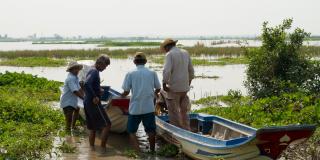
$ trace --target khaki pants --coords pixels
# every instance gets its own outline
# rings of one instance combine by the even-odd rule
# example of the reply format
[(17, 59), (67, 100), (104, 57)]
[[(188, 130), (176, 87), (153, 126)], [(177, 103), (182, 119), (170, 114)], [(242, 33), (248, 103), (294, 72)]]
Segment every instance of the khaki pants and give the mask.
[(178, 127), (188, 130), (190, 130), (190, 123), (188, 113), (190, 105), (189, 97), (187, 96), (187, 92), (167, 92), (166, 101), (166, 102), (168, 109), (169, 119), (170, 123)]

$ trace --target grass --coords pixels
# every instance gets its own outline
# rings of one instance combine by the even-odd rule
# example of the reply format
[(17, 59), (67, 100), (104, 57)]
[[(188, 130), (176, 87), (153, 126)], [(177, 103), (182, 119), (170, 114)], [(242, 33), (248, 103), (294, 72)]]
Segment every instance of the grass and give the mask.
[(68, 62), (64, 59), (59, 59), (40, 57), (36, 57), (20, 58), (21, 57), (14, 59), (5, 59), (1, 61), (0, 60), (0, 65), (5, 66), (10, 66), (27, 67), (34, 67), (41, 66), (54, 67), (65, 66), (67, 63)]
[(36, 41), (31, 43), (34, 44), (99, 44), (99, 47), (124, 47), (141, 46), (160, 46), (161, 43), (160, 42), (156, 42), (134, 41), (113, 41), (109, 40), (105, 41), (101, 40), (102, 41)]
[(210, 76), (202, 74), (203, 75), (196, 75), (195, 78), (206, 79), (218, 79), (221, 77), (217, 76)]
[(134, 41), (126, 41), (128, 42), (124, 41), (105, 41), (107, 42), (102, 42), (104, 43), (98, 46), (101, 47), (124, 47), (141, 46), (159, 46), (162, 44), (159, 42), (150, 42)]
[[(210, 66), (221, 65), (219, 66), (226, 65), (242, 64), (246, 64), (248, 63), (248, 59), (244, 57), (238, 57), (234, 58), (230, 57), (226, 57), (215, 59), (210, 60), (208, 59), (200, 59), (196, 57), (192, 57), (192, 64), (196, 66)], [(158, 56), (156, 57), (151, 57), (151, 61), (154, 63), (160, 64), (164, 64), (164, 56)]]
[[(80, 50), (52, 50), (30, 51), (31, 50), (23, 51), (0, 51), (0, 58), (5, 61), (0, 62), (0, 65), (30, 66), (58, 66), (65, 65), (66, 61), (63, 59), (93, 59), (97, 58), (101, 54), (106, 54), (113, 58), (122, 59), (126, 59), (132, 56), (137, 52), (144, 52), (148, 57), (148, 59), (155, 63), (162, 64), (164, 63), (164, 53), (161, 53), (158, 48), (133, 48), (124, 50), (120, 49), (116, 50), (110, 50), (106, 48), (104, 49)], [(248, 63), (248, 59), (244, 58), (246, 54), (246, 49), (239, 47), (223, 47), (219, 48), (205, 47), (184, 47), (190, 54), (193, 58), (193, 64), (197, 66), (227, 65), (234, 64), (244, 64)], [(304, 47), (302, 51), (313, 57), (320, 56), (320, 47)], [(225, 57), (210, 60), (210, 58), (206, 59), (202, 59), (196, 58), (200, 56), (210, 56)], [(35, 59), (37, 58), (44, 58), (42, 59)], [(23, 59), (25, 58), (31, 58), (29, 59)]]
[[(127, 58), (128, 56), (132, 56), (137, 52), (144, 52), (147, 56), (161, 55), (165, 54), (160, 52), (159, 48), (138, 48), (132, 49), (134, 48), (124, 50), (120, 49), (116, 50), (110, 50), (106, 48), (101, 49), (81, 50), (49, 50), (33, 51), (29, 50), (25, 51), (0, 51), (0, 58), (5, 58), (12, 59), (20, 57), (37, 57), (60, 58), (95, 58), (102, 54), (106, 54), (112, 57), (119, 58), (117, 57)], [(190, 54), (192, 56), (196, 56), (196, 57), (204, 55), (210, 56), (233, 57), (240, 57), (246, 55), (246, 49), (239, 47), (216, 47), (218, 48), (212, 47), (184, 47)], [(320, 56), (320, 47), (304, 47), (302, 51), (312, 56)]]
[(60, 146), (56, 147), (63, 153), (75, 153), (76, 151), (76, 147), (73, 146), (69, 144), (64, 141), (63, 142)]

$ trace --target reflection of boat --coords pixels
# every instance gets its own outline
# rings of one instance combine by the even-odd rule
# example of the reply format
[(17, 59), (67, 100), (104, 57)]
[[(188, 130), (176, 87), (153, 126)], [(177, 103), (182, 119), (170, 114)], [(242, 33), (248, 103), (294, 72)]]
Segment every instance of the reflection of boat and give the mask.
[[(104, 89), (104, 93), (101, 98), (102, 102), (102, 104), (104, 107), (109, 117), (112, 124), (111, 126), (111, 130), (112, 132), (121, 133), (126, 131), (127, 126), (128, 114), (129, 98), (121, 98), (120, 93), (114, 90), (109, 87), (103, 86), (105, 87), (101, 87)], [(85, 117), (83, 107), (83, 101), (80, 99), (78, 99), (78, 105), (81, 109), (80, 113), (82, 117), (86, 118)]]
[(268, 159), (275, 159), (280, 155), (282, 151), (286, 149), (289, 144), (299, 143), (305, 140), (311, 136), (315, 130), (315, 126), (309, 125), (286, 126), (257, 129), (216, 116), (203, 114), (190, 114), (190, 122), (192, 132), (176, 127), (168, 123), (168, 116), (159, 116), (156, 118), (157, 128), (157, 134), (162, 137), (167, 141), (181, 147), (182, 151), (189, 156), (196, 159), (206, 160), (213, 159), (228, 159), (232, 160), (253, 159), (259, 160)]

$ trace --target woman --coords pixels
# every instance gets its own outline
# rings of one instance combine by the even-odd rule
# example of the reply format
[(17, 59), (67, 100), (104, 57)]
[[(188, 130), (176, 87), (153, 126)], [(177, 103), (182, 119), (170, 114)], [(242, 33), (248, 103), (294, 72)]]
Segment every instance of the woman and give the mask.
[(89, 136), (90, 147), (94, 150), (95, 144), (95, 139), (96, 131), (98, 130), (102, 130), (101, 135), (101, 146), (102, 152), (106, 152), (106, 144), (108, 137), (109, 132), (111, 127), (111, 123), (106, 113), (101, 104), (100, 98), (101, 94), (100, 78), (99, 73), (106, 69), (107, 66), (110, 65), (110, 58), (104, 55), (101, 55), (96, 61), (95, 65), (92, 69), (91, 68), (87, 74), (84, 86), (85, 87), (85, 91), (84, 106), (86, 118), (87, 127), (90, 131)]

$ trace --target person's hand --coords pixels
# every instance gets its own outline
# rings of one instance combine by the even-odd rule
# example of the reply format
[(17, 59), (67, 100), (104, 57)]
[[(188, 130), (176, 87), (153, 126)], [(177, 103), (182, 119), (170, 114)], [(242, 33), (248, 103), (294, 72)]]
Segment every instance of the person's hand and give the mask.
[(170, 90), (169, 86), (168, 88), (166, 84), (163, 85), (163, 90), (167, 92), (171, 91)]
[(100, 88), (100, 95), (103, 95), (104, 93), (104, 89), (102, 88)]
[(99, 97), (94, 97), (93, 99), (93, 103), (96, 105), (98, 105), (100, 101)]

